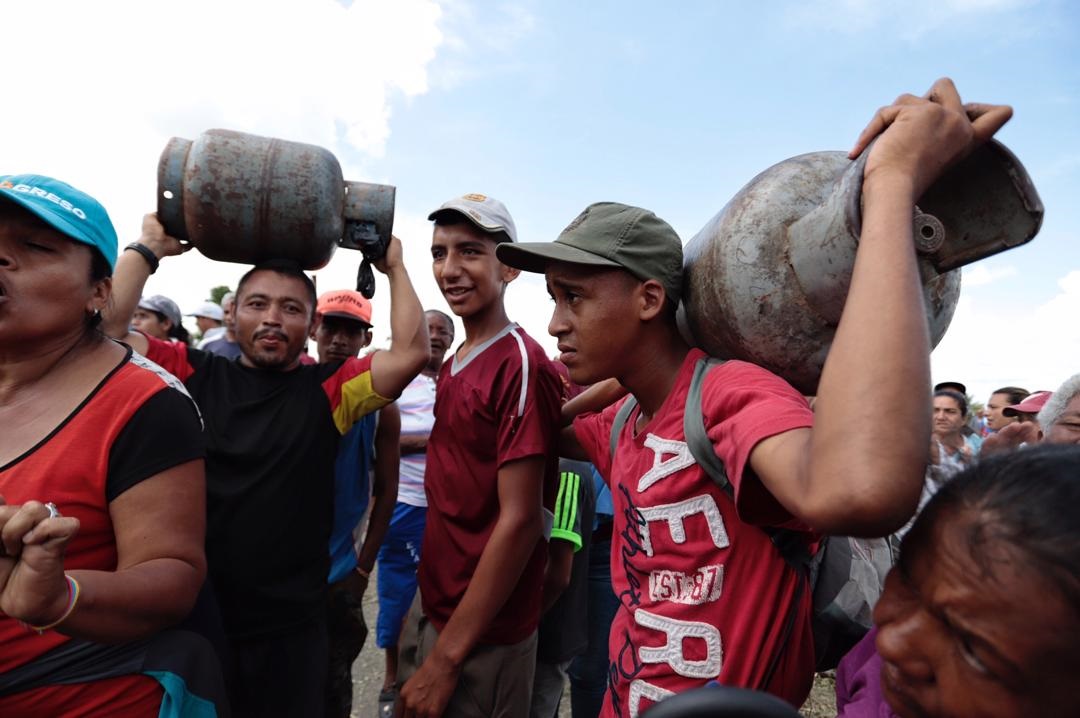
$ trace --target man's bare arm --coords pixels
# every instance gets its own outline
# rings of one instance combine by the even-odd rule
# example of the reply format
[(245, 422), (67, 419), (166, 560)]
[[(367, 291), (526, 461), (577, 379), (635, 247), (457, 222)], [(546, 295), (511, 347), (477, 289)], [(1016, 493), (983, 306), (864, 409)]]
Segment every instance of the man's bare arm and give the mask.
[(558, 438), (559, 455), (566, 458), (583, 461), (590, 461), (590, 458), (578, 441), (572, 426), (573, 419), (580, 414), (601, 411), (627, 394), (627, 390), (614, 378), (598, 382), (590, 386), (577, 396), (562, 404), (560, 417), (563, 425)]
[(374, 266), (387, 276), (390, 287), (390, 307), (391, 345), (389, 350), (375, 353), (372, 358), (372, 384), (377, 393), (386, 398), (397, 398), (412, 379), (418, 375), (428, 361), (430, 349), (427, 326), (422, 307), (403, 263), (401, 246), (398, 238), (392, 237), (385, 256)]
[[(141, 333), (129, 331), (131, 319), (141, 297), (145, 284), (151, 273), (149, 263), (142, 255), (134, 251), (121, 251), (114, 270), (110, 302), (103, 311), (102, 331), (108, 336), (126, 343), (139, 353), (146, 353), (149, 343)], [(167, 235), (155, 214), (148, 214), (143, 217), (142, 233), (137, 242), (152, 252), (158, 259), (183, 253), (190, 247)]]
[(542, 614), (547, 612), (555, 603), (569, 585), (573, 568), (574, 546), (566, 540), (552, 539), (549, 544), (548, 551), (548, 561), (546, 566), (542, 588), (541, 610)]
[(980, 448), (979, 456), (984, 457), (1019, 449), (1026, 445), (1032, 445), (1041, 441), (1043, 437), (1041, 430), (1037, 422), (1010, 423), (985, 439)]
[[(852, 154), (858, 154), (877, 136), (865, 169), (863, 191), (863, 227), (848, 297), (819, 385), (814, 428), (788, 432), (759, 442), (749, 460), (755, 473), (783, 506), (821, 532), (857, 535), (883, 535), (903, 525), (915, 510), (921, 489), (929, 442), (929, 343), (920, 281), (912, 237), (912, 217), (915, 202), (948, 165), (994, 134), (1012, 114), (1008, 107), (963, 106), (950, 80), (939, 80), (924, 99), (906, 95), (879, 111), (858, 140)], [(881, 407), (889, 407), (890, 422), (881, 421)]]
[(430, 433), (418, 433), (414, 434), (402, 435), (400, 439), (399, 448), (402, 455), (416, 454), (425, 453), (427, 446)]
[(370, 574), (388, 529), (397, 499), (400, 462), (398, 443), (400, 432), (400, 414), (396, 404), (389, 404), (380, 410), (377, 430), (374, 439), (375, 454), (373, 468), (372, 505), (364, 540), (358, 555), (357, 566), (366, 574)]
[(617, 401), (629, 392), (614, 378), (604, 380), (590, 386), (576, 396), (563, 403), (561, 410), (561, 417), (564, 425), (568, 425), (578, 414), (601, 411)]
[(401, 694), (406, 716), (437, 716), (441, 714), (454, 690), (462, 664), (512, 593), (542, 533), (542, 490), (545, 459), (537, 455), (504, 464), (498, 471), (499, 516), (468, 587), (421, 668), (403, 686)]

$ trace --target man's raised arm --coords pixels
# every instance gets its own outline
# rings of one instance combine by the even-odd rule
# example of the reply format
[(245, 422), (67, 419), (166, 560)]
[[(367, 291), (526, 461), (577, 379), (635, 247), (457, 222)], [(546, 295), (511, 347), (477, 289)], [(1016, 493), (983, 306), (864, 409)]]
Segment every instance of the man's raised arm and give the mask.
[(391, 343), (389, 350), (375, 353), (372, 359), (372, 386), (379, 395), (392, 399), (396, 398), (412, 379), (419, 374), (428, 361), (430, 348), (426, 321), (423, 310), (403, 263), (400, 240), (392, 235), (385, 256), (373, 265), (388, 277), (390, 288), (390, 309)]
[[(144, 215), (141, 235), (135, 244), (143, 248), (122, 251), (118, 257), (113, 277), (111, 301), (102, 313), (103, 317), (102, 329), (107, 336), (125, 342), (137, 352), (145, 354), (149, 344), (142, 334), (129, 331), (131, 319), (140, 299), (146, 281), (157, 267), (157, 262), (164, 257), (183, 253), (190, 247), (167, 235), (154, 213)], [(145, 253), (149, 253), (155, 259), (152, 263)]]
[[(794, 430), (760, 442), (750, 455), (751, 466), (770, 492), (791, 512), (822, 532), (855, 535), (883, 535), (900, 527), (915, 511), (923, 480), (929, 442), (930, 350), (920, 278), (912, 236), (913, 206), (945, 168), (991, 137), (1009, 118), (1012, 110), (1006, 106), (963, 105), (951, 80), (939, 80), (923, 98), (903, 95), (891, 106), (881, 108), (859, 138), (850, 156), (857, 156), (877, 137), (865, 167), (863, 190), (863, 227), (848, 297), (820, 381), (813, 429)], [(888, 409), (889, 421), (882, 420), (882, 410)]]

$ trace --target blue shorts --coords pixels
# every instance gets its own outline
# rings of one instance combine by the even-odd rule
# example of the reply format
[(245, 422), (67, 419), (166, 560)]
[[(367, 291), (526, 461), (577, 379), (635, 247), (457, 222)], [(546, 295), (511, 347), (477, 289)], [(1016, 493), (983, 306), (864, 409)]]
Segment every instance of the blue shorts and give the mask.
[(403, 622), (417, 590), (417, 569), (420, 558), (420, 550), (426, 518), (427, 509), (399, 502), (395, 506), (388, 531), (378, 554), (377, 588), (379, 609), (376, 624), (376, 645), (381, 648), (397, 646)]

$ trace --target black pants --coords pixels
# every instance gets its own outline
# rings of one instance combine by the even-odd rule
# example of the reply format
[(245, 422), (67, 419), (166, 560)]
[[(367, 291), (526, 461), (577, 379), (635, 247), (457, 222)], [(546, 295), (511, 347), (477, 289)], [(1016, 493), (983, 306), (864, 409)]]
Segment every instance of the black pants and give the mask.
[(347, 718), (351, 715), (353, 691), (352, 666), (363, 647), (368, 631), (362, 612), (362, 600), (355, 583), (362, 581), (357, 573), (351, 572), (346, 579), (330, 585), (328, 594), (327, 619), (329, 638), (327, 687), (325, 702), (325, 718)]
[(228, 690), (234, 718), (262, 718), (266, 716), (306, 718), (323, 715), (327, 668), (328, 641), (325, 614), (286, 633), (232, 640)]

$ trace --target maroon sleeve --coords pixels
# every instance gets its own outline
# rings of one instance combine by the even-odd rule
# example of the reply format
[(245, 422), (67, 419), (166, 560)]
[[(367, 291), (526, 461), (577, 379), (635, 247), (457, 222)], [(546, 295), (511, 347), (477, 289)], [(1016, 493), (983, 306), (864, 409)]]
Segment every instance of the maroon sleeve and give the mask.
[(526, 361), (519, 361), (517, 370), (500, 372), (504, 383), (497, 388), (497, 411), (500, 418), (497, 433), (497, 462), (500, 467), (507, 462), (535, 455), (550, 456), (555, 442), (556, 433), (561, 425), (560, 413), (562, 386), (557, 373), (550, 361), (539, 352), (528, 352)]
[(724, 465), (735, 492), (737, 505), (745, 520), (756, 523), (781, 523), (792, 518), (771, 495), (749, 470), (748, 463), (751, 452), (760, 441), (785, 432), (813, 426), (813, 415), (804, 397), (782, 379), (758, 366), (740, 361), (729, 361), (709, 372), (703, 387), (702, 408), (709, 436)]
[(148, 344), (148, 348), (145, 357), (178, 378), (182, 382), (187, 380), (194, 372), (194, 368), (189, 361), (188, 348), (185, 344), (161, 340), (144, 334)]

